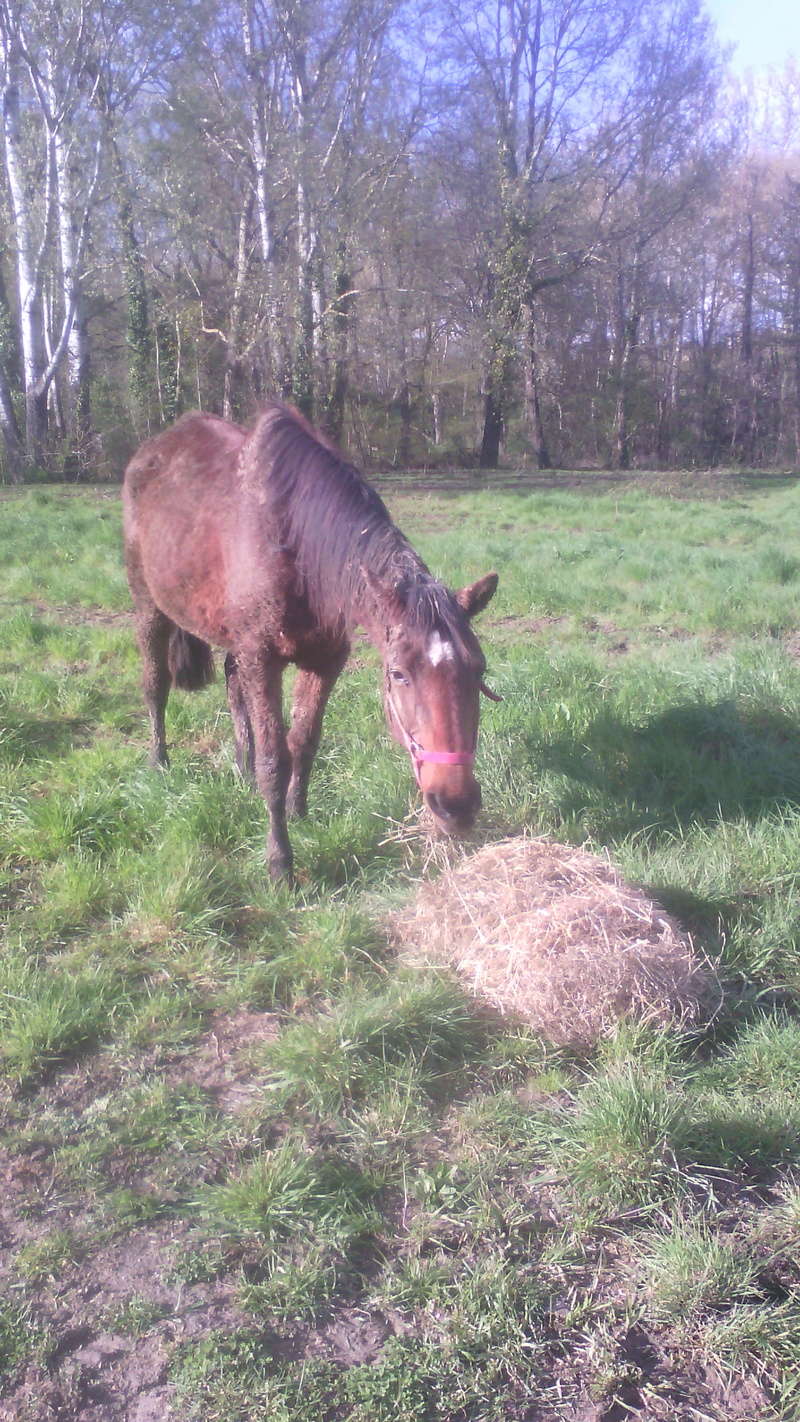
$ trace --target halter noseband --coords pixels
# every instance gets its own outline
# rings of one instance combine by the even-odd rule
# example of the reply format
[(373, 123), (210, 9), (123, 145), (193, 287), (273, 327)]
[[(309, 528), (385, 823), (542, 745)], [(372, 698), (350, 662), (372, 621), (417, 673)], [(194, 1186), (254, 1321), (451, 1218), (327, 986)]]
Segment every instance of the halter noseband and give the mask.
[(473, 765), (475, 758), (475, 751), (438, 751), (425, 749), (403, 725), (390, 694), (386, 697), (395, 723), (399, 730), (411, 760), (417, 785), (420, 786), (420, 766), (424, 763), (455, 765)]

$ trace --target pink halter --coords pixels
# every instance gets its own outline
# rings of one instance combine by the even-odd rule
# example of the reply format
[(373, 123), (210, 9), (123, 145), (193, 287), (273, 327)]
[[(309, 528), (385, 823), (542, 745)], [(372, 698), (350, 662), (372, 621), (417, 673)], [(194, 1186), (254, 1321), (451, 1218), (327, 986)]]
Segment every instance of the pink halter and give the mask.
[(400, 732), (411, 759), (416, 781), (420, 787), (420, 766), (425, 762), (429, 763), (453, 765), (472, 765), (475, 759), (475, 751), (438, 751), (425, 749), (403, 725), (389, 696), (388, 701), (395, 722)]

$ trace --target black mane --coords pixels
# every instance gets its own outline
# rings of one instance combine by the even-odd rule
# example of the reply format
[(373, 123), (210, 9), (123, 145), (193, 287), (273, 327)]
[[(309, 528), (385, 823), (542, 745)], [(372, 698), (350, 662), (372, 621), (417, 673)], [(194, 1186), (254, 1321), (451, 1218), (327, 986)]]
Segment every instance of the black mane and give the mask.
[(336, 631), (355, 626), (369, 606), (369, 592), (364, 576), (365, 569), (397, 595), (404, 607), (408, 623), (424, 632), (438, 630), (461, 640), (462, 613), (451, 592), (436, 579), (392, 520), (382, 499), (353, 465), (349, 463), (291, 407), (274, 402), (264, 410), (242, 452), (246, 478), (259, 480), (280, 523), (283, 542), (293, 555), (312, 610), (323, 626)]

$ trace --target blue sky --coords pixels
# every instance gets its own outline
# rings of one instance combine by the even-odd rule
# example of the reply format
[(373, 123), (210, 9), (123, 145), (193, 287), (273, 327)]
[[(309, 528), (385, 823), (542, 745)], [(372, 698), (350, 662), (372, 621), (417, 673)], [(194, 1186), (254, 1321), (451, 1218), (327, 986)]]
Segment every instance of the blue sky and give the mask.
[(749, 68), (758, 69), (771, 64), (782, 66), (788, 56), (792, 54), (800, 66), (800, 0), (706, 0), (708, 10), (715, 21), (720, 39), (726, 43), (734, 43), (736, 47), (731, 60), (732, 68), (741, 73)]

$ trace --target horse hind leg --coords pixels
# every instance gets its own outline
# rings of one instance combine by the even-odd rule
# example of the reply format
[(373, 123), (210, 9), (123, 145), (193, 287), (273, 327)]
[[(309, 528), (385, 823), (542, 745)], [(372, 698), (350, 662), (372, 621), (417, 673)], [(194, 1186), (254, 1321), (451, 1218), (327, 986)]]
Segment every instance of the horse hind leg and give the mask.
[(224, 668), (227, 694), (234, 732), (237, 766), (242, 777), (250, 782), (255, 784), (255, 756), (252, 726), (245, 700), (235, 656), (229, 652), (225, 657)]
[(137, 635), (142, 658), (142, 684), (145, 702), (150, 719), (151, 731), (150, 762), (152, 766), (166, 768), (169, 764), (166, 744), (165, 723), (165, 711), (172, 680), (169, 665), (169, 647), (171, 635), (175, 629), (173, 623), (153, 605), (146, 608), (140, 607), (137, 613)]

